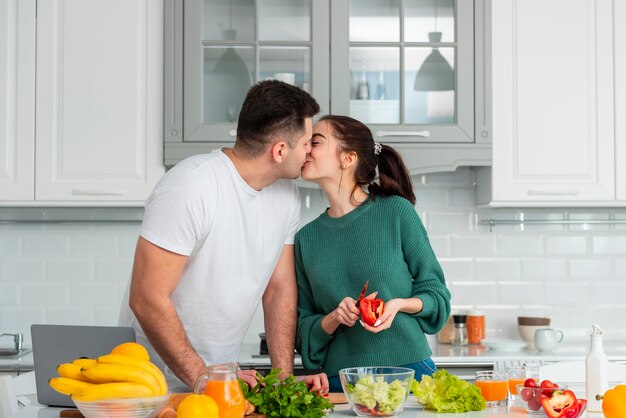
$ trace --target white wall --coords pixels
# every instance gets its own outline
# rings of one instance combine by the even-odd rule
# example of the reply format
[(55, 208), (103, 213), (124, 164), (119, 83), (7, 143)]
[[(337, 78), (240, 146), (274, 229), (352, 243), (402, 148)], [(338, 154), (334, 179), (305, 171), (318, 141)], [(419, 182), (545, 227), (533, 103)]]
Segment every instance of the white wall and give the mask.
[[(516, 336), (515, 318), (518, 314), (547, 315), (553, 318), (553, 326), (565, 329), (568, 338), (583, 337), (592, 322), (600, 323), (608, 332), (606, 339), (626, 337), (626, 225), (576, 225), (510, 226), (496, 226), (491, 233), (488, 227), (476, 223), (482, 219), (517, 219), (523, 212), (525, 219), (626, 219), (626, 209), (560, 210), (481, 209), (476, 206), (474, 170), (463, 168), (454, 173), (439, 173), (415, 178), (418, 211), (429, 232), (431, 241), (443, 267), (455, 310), (476, 306), (487, 311), (488, 335)], [(133, 252), (139, 229), (139, 222), (23, 223), (0, 223), (0, 332), (23, 332), (30, 340), (29, 327), (31, 323), (54, 323), (116, 325), (120, 300), (131, 272)], [(302, 189), (304, 223), (314, 219), (326, 206), (320, 190)], [(257, 342), (256, 334), (262, 330), (262, 316), (259, 311), (248, 334), (247, 341)], [(11, 345), (8, 338), (2, 345)]]

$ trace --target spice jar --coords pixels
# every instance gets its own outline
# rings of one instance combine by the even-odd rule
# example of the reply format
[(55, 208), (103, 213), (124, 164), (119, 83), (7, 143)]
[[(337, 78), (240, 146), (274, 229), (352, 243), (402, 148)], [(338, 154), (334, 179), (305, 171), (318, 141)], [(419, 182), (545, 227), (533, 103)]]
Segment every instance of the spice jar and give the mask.
[(480, 344), (481, 340), (485, 338), (485, 313), (482, 311), (476, 310), (472, 310), (468, 312), (467, 320), (467, 324), (468, 344)]
[(454, 328), (453, 328), (451, 340), (452, 345), (467, 345), (468, 341), (467, 336), (467, 331), (466, 327), (467, 315), (462, 315), (453, 315)]
[(438, 343), (445, 344), (450, 344), (451, 342), (452, 332), (454, 325), (453, 323), (452, 316), (450, 316), (447, 321), (443, 328), (439, 331), (438, 336)]

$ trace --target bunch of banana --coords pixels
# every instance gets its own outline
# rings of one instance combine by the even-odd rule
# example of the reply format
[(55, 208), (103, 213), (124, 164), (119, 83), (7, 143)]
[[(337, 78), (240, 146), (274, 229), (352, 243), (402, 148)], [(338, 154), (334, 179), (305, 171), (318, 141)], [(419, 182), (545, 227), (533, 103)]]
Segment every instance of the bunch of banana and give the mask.
[(110, 354), (103, 355), (95, 359), (85, 358), (79, 358), (69, 363), (62, 364), (57, 367), (57, 373), (61, 376), (50, 379), (49, 384), (52, 388), (61, 393), (70, 396), (73, 400), (84, 401), (92, 401), (105, 399), (146, 397), (166, 395), (168, 390), (164, 375), (154, 364), (149, 361), (149, 355), (144, 347), (136, 343), (125, 343), (112, 350)]

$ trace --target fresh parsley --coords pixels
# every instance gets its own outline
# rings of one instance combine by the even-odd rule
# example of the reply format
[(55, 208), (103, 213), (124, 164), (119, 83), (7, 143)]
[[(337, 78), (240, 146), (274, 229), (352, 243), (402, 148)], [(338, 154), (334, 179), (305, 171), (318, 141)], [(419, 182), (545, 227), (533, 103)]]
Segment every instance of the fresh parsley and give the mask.
[(241, 380), (239, 382), (246, 399), (255, 406), (255, 412), (265, 414), (267, 418), (290, 417), (315, 418), (324, 417), (327, 409), (333, 409), (334, 405), (327, 399), (321, 395), (309, 391), (305, 383), (299, 381), (292, 375), (282, 380), (278, 378), (281, 369), (273, 369), (264, 377), (257, 373), (258, 383), (251, 388)]

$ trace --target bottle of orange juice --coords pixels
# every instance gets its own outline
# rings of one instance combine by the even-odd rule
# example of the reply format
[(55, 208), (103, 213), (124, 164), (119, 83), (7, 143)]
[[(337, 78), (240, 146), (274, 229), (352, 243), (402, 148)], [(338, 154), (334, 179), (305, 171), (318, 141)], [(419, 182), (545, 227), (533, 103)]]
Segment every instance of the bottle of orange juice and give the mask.
[(207, 367), (207, 372), (199, 376), (196, 381), (194, 389), (194, 393), (199, 394), (203, 393), (214, 399), (218, 405), (220, 418), (243, 418), (246, 409), (244, 396), (237, 379), (237, 374), (238, 364), (234, 362), (230, 363), (220, 364)]

